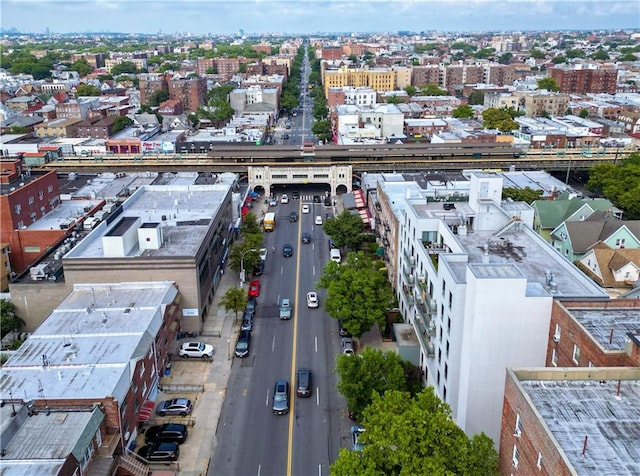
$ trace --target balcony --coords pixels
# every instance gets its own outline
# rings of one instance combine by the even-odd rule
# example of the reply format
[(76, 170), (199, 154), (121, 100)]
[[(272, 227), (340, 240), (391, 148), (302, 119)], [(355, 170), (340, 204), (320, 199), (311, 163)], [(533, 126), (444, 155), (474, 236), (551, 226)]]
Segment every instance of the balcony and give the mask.
[(404, 295), (407, 302), (407, 304), (411, 306), (415, 304), (415, 298), (412, 287), (405, 284), (402, 289)]
[(416, 309), (418, 312), (421, 318), (425, 320), (429, 320), (431, 315), (427, 305), (423, 296), (419, 294), (416, 298)]
[(416, 263), (416, 259), (415, 258), (411, 253), (409, 249), (405, 249), (404, 251), (404, 255), (406, 263), (406, 264), (412, 268), (415, 267)]
[(422, 318), (417, 315), (414, 321), (417, 336), (420, 342), (421, 347), (427, 354), (427, 356), (432, 357), (435, 355), (435, 347), (431, 340), (428, 326)]
[(408, 285), (413, 286), (415, 283), (415, 277), (411, 270), (406, 268), (407, 267), (403, 267), (403, 275), (405, 279), (405, 281)]
[(418, 281), (418, 285), (422, 291), (427, 289), (426, 276), (422, 275), (418, 275), (417, 279)]
[(435, 254), (451, 252), (448, 246), (435, 243), (428, 241), (430, 242), (423, 242), (423, 246), (428, 253), (431, 254)]

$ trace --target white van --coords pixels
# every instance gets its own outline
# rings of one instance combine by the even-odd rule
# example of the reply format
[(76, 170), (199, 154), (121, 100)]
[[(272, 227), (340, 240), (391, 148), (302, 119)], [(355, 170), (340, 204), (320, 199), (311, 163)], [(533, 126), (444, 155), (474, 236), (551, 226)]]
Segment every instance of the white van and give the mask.
[(341, 263), (341, 253), (339, 249), (335, 248), (334, 248), (330, 250), (330, 254), (331, 260), (339, 264)]

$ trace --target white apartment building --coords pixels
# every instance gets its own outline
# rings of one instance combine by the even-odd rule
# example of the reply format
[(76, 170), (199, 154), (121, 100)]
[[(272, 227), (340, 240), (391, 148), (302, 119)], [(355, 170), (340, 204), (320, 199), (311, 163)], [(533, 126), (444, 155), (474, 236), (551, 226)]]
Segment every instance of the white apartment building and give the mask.
[(434, 387), (439, 397), (451, 407), (454, 420), (470, 436), (484, 431), (498, 445), (506, 367), (544, 366), (553, 298), (606, 298), (606, 294), (532, 230), (533, 209), (522, 202), (501, 202), (503, 178), (496, 174), (478, 171), (470, 173), (469, 202), (428, 202), (423, 194), (406, 193), (404, 206), (398, 216), (398, 259), (396, 288), (401, 312), (406, 322), (413, 324), (420, 346), (420, 365), (424, 372), (426, 384)]

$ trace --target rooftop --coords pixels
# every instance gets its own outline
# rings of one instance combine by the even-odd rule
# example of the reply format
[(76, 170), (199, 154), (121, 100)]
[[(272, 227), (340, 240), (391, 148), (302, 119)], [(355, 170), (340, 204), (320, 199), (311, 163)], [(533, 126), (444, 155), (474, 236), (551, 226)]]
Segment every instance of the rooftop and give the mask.
[(149, 344), (162, 324), (164, 306), (173, 302), (178, 293), (174, 285), (168, 282), (139, 282), (133, 283), (76, 285), (70, 294), (8, 360), (3, 366), (0, 382), (0, 398), (9, 399), (11, 394), (26, 401), (44, 399), (64, 399), (68, 398), (83, 399), (101, 398), (112, 395), (121, 402), (129, 386), (122, 386), (123, 379), (128, 383), (132, 365), (148, 351)]
[[(640, 474), (640, 426), (638, 418), (640, 411), (640, 370), (636, 369), (628, 373), (636, 376), (626, 379), (617, 378), (610, 372), (612, 378), (607, 378), (607, 369), (599, 369), (603, 371), (581, 380), (566, 380), (558, 373), (556, 379), (524, 380), (518, 371), (519, 382), (541, 419), (557, 442), (558, 446), (578, 474), (582, 476), (595, 475), (612, 475), (619, 476)], [(582, 455), (586, 437), (588, 437), (586, 451)], [(565, 373), (567, 369), (557, 369)], [(532, 371), (524, 373), (536, 374)]]
[(640, 333), (640, 310), (638, 307), (630, 308), (568, 308), (570, 313), (605, 350), (613, 351), (625, 349), (625, 340), (628, 334), (635, 334)]

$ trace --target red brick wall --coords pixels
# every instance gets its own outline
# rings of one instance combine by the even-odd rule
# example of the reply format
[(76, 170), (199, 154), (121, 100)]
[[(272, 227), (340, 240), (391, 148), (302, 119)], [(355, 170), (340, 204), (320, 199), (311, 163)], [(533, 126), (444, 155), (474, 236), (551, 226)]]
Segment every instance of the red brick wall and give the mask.
[[(640, 349), (635, 344), (631, 357), (627, 355), (624, 350), (603, 352), (579, 324), (570, 316), (570, 309), (573, 307), (606, 309), (611, 308), (636, 308), (640, 311), (640, 300), (626, 299), (618, 299), (602, 302), (562, 302), (554, 301), (550, 324), (546, 366), (552, 366), (552, 359), (553, 349), (555, 349), (558, 357), (556, 367), (587, 367), (590, 362), (597, 367), (640, 366)], [(573, 360), (573, 346), (577, 344), (580, 349), (580, 355), (577, 365)], [(553, 340), (556, 324), (560, 324), (561, 332), (560, 339), (557, 343)]]

